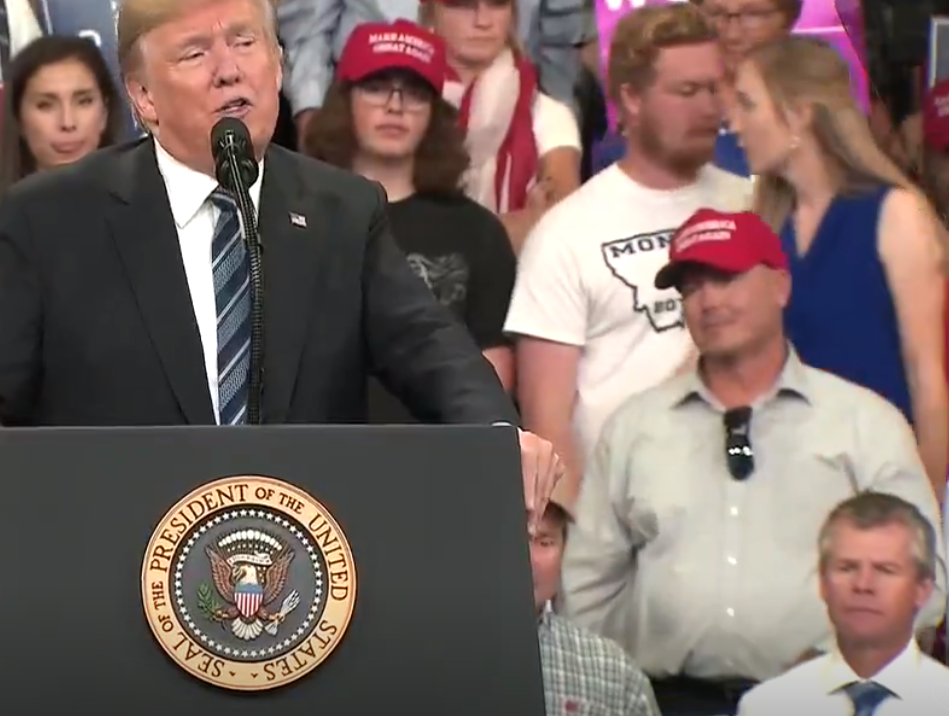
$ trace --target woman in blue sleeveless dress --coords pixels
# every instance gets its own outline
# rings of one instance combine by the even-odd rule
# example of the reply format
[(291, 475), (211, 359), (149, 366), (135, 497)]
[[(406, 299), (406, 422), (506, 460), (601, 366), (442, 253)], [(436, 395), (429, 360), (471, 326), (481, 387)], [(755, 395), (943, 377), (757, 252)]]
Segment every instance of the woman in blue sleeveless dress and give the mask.
[(818, 39), (795, 36), (756, 50), (739, 68), (736, 84), (735, 128), (739, 132), (753, 173), (758, 175), (754, 209), (780, 233), (788, 256), (794, 289), (786, 312), (786, 333), (805, 362), (872, 389), (898, 407), (914, 427), (921, 455), (938, 497), (944, 496), (949, 436), (944, 360), (945, 249), (937, 218), (925, 198), (875, 144), (867, 121), (852, 97), (848, 67), (833, 47)]

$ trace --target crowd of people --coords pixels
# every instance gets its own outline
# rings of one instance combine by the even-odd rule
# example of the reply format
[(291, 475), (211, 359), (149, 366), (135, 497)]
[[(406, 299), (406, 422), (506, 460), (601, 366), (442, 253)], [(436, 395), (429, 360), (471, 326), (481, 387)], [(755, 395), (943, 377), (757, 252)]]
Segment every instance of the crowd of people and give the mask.
[[(910, 151), (891, 152), (853, 96), (847, 64), (829, 44), (792, 34), (803, 0), (721, 0), (653, 5), (630, 11), (617, 25), (603, 69), (587, 3), (514, 0), (407, 0), (401, 3), (283, 1), (274, 10), (269, 0), (202, 0), (203, 4), (252, 5), (283, 44), (283, 88), (293, 121), (295, 151), (378, 183), (385, 192), (387, 226), (412, 271), (466, 330), (519, 408), (521, 426), (550, 442), (567, 466), (529, 545), (548, 713), (614, 716), (768, 716), (786, 711), (828, 716), (941, 716), (949, 703), (945, 645), (937, 636), (948, 604), (944, 525), (949, 438), (945, 311), (949, 270), (949, 81), (933, 88), (909, 127)], [(0, 197), (29, 175), (73, 164), (121, 140), (127, 103), (145, 128), (156, 122), (150, 88), (129, 77), (119, 90), (96, 46), (81, 37), (44, 36), (15, 49), (5, 75)], [(595, 149), (588, 140), (576, 89), (592, 73), (617, 112), (617, 130)], [(438, 421), (401, 401), (390, 380), (369, 375), (366, 421), (379, 424)], [(241, 83), (242, 29), (221, 49), (195, 40), (166, 61), (182, 77), (214, 56)], [(184, 195), (171, 203), (180, 233), (200, 206)], [(9, 402), (0, 405), (3, 423), (29, 424), (29, 415)], [(176, 168), (157, 146), (163, 177)]]

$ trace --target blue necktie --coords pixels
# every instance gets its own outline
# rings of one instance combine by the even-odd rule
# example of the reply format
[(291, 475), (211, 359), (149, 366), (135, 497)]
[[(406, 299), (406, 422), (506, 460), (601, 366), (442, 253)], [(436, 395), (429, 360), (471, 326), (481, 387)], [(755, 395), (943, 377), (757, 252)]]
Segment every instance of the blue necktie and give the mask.
[(226, 191), (219, 187), (211, 194), (210, 201), (220, 212), (215, 228), (212, 244), (212, 268), (217, 312), (219, 413), (221, 425), (246, 424), (249, 381), (251, 326), (249, 264), (240, 224), (236, 202)]
[(854, 705), (854, 716), (873, 716), (882, 703), (893, 695), (887, 688), (874, 682), (854, 682), (843, 689)]

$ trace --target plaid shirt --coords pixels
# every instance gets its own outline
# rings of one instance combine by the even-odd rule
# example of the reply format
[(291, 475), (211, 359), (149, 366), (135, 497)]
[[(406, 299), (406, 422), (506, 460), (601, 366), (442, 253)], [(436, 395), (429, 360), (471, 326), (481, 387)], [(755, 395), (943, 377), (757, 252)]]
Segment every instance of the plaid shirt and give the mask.
[(660, 716), (650, 683), (644, 674), (618, 644), (582, 628), (547, 609), (539, 621), (539, 639), (547, 714), (551, 716)]

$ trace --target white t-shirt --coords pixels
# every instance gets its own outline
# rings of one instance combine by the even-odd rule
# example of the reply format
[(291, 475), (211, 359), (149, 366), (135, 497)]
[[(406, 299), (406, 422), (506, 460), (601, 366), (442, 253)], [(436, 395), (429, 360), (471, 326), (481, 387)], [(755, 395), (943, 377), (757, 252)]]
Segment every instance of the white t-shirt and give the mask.
[(605, 421), (625, 399), (668, 378), (686, 359), (693, 345), (683, 321), (680, 297), (676, 291), (654, 289), (655, 274), (667, 262), (669, 242), (674, 231), (699, 208), (710, 207), (728, 211), (746, 210), (750, 202), (751, 182), (714, 167), (705, 167), (695, 185), (675, 191), (654, 191), (635, 182), (615, 164), (601, 172), (545, 214), (529, 236), (520, 256), (517, 279), (504, 331), (582, 347), (574, 425), (584, 458), (589, 457)]
[[(582, 152), (581, 140), (577, 121), (572, 112), (566, 105), (538, 91), (535, 96), (531, 109), (532, 121), (532, 129), (539, 159), (543, 157), (552, 150), (563, 147), (568, 147)], [(499, 213), (496, 197), (494, 163), (482, 163), (476, 160), (469, 169), (464, 182), (468, 196), (493, 212)], [(456, 82), (450, 82), (445, 84), (444, 98), (455, 107), (460, 106), (464, 90), (463, 86)], [(501, 201), (500, 206), (505, 207), (507, 202)], [(528, 188), (535, 182), (532, 178)]]
[(564, 104), (543, 93), (537, 93), (532, 107), (533, 131), (538, 152), (538, 156), (542, 157), (551, 150), (562, 147), (570, 147), (582, 152), (581, 140), (577, 121), (571, 110)]

